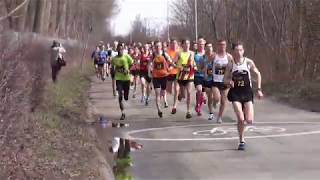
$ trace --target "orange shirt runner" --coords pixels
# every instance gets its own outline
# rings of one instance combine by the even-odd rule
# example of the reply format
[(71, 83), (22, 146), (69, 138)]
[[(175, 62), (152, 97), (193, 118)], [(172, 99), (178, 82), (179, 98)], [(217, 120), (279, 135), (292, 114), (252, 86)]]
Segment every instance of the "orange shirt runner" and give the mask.
[(169, 72), (168, 71), (168, 64), (165, 58), (161, 55), (155, 55), (153, 62), (153, 67), (152, 76), (155, 78), (160, 78), (168, 76)]
[[(177, 62), (177, 60), (178, 52), (170, 48), (167, 50), (167, 53), (170, 57), (174, 64), (178, 63)], [(176, 75), (178, 73), (178, 69), (175, 67), (169, 67), (169, 71), (168, 69), (170, 75)]]

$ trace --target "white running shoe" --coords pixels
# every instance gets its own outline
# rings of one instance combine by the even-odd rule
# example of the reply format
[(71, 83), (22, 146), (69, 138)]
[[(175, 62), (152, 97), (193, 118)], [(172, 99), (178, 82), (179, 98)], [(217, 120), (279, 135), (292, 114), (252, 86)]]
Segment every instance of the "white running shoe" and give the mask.
[(222, 124), (222, 118), (220, 116), (218, 119), (217, 117), (217, 122), (218, 124)]
[(142, 96), (141, 99), (141, 101), (139, 102), (144, 103), (145, 101), (145, 96)]
[(213, 113), (210, 113), (208, 119), (210, 121), (215, 119), (213, 118), (215, 118)]

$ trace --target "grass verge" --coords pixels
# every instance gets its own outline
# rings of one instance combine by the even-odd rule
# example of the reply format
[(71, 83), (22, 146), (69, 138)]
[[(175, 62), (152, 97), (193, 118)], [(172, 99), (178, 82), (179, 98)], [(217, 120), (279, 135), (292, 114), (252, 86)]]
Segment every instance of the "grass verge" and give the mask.
[(46, 91), (44, 94), (44, 99), (40, 109), (35, 114), (39, 126), (42, 131), (39, 145), (37, 149), (37, 156), (36, 163), (42, 165), (41, 169), (44, 173), (44, 177), (51, 179), (98, 179), (99, 175), (98, 164), (92, 161), (95, 159), (95, 151), (94, 153), (95, 142), (91, 136), (87, 133), (85, 125), (86, 112), (88, 99), (88, 95), (87, 93), (90, 87), (90, 81), (88, 77), (92, 73), (88, 70), (80, 71), (80, 68), (72, 68), (60, 76), (57, 84), (50, 84), (46, 87)]

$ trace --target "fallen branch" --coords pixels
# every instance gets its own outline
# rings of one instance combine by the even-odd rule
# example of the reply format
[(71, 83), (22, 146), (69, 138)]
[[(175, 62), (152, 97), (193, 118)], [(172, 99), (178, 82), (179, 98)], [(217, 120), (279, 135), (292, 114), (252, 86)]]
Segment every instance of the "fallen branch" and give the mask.
[(10, 12), (6, 15), (2, 17), (0, 17), (0, 23), (3, 19), (4, 20), (11, 16), (25, 5), (29, 0), (24, 0), (23, 2)]

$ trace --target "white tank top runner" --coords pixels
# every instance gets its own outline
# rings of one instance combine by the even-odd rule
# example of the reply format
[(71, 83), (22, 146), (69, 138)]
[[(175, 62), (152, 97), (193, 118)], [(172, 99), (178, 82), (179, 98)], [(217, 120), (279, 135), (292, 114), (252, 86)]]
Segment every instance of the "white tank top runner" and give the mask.
[(224, 78), (225, 70), (229, 61), (228, 62), (228, 58), (227, 53), (224, 57), (220, 57), (217, 55), (216, 55), (214, 60), (213, 62), (214, 66), (213, 75), (213, 81), (216, 82), (224, 82)]
[(232, 70), (232, 74), (234, 74), (234, 72), (247, 72), (249, 77), (250, 85), (252, 87), (251, 77), (250, 68), (251, 68), (248, 63), (247, 60), (248, 59), (244, 57), (243, 63), (239, 65), (238, 65), (234, 63), (233, 64)]

